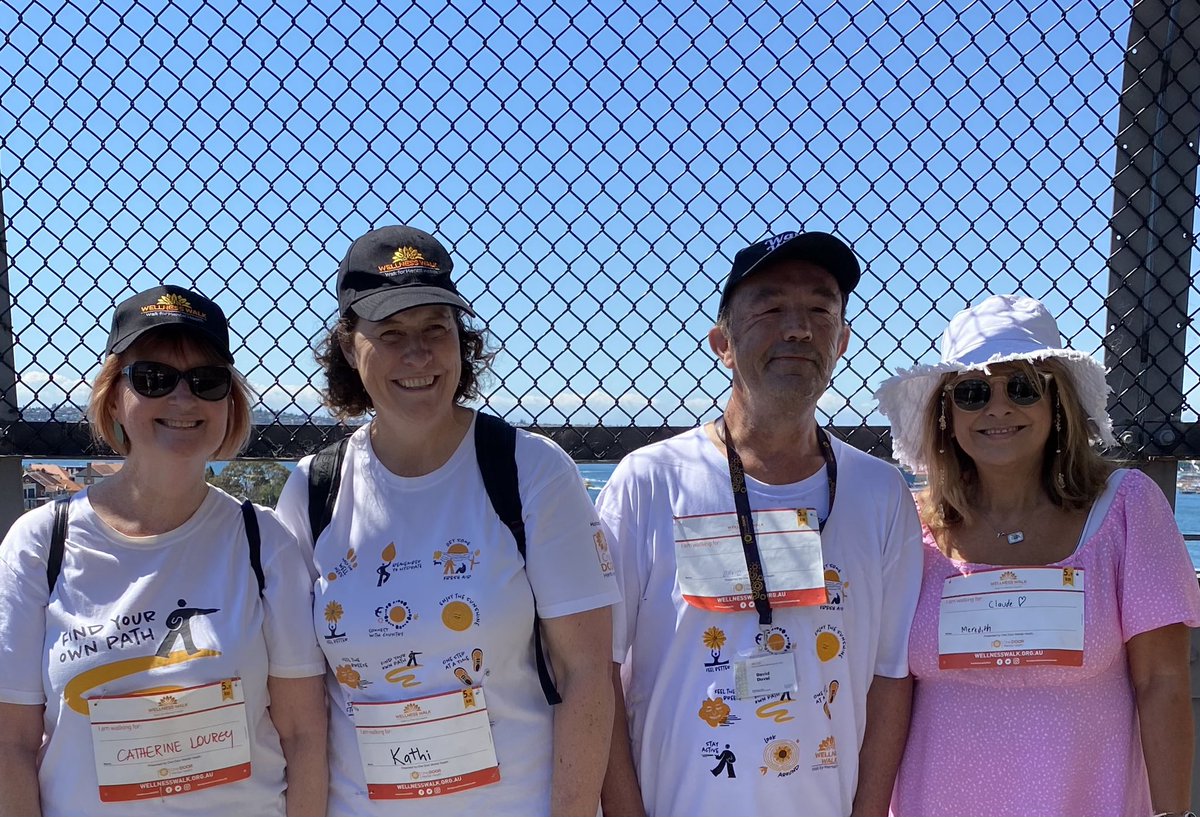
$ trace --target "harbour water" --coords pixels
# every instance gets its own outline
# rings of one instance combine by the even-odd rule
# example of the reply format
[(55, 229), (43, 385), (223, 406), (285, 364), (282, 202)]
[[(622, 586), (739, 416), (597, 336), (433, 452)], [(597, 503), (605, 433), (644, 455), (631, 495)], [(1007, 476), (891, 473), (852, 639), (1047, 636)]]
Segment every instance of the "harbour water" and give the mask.
[[(1176, 521), (1185, 536), (1189, 534), (1200, 537), (1200, 493), (1191, 493), (1177, 492), (1175, 508)], [(590, 494), (594, 500), (616, 466), (612, 463), (581, 463), (578, 467)], [(1187, 541), (1188, 550), (1192, 557), (1193, 564), (1200, 570), (1200, 539)]]
[[(1193, 562), (1200, 572), (1200, 493), (1186, 492), (1177, 492), (1175, 510), (1176, 521), (1185, 536), (1189, 534), (1199, 538), (1186, 542)], [(578, 467), (588, 489), (588, 493), (594, 500), (615, 469), (616, 463), (580, 463)], [(86, 465), (84, 461), (70, 461), (52, 460), (61, 465)], [(1183, 472), (1179, 483), (1190, 486)], [(293, 467), (293, 463), (285, 462), (284, 466)], [(222, 464), (216, 464), (218, 472)]]

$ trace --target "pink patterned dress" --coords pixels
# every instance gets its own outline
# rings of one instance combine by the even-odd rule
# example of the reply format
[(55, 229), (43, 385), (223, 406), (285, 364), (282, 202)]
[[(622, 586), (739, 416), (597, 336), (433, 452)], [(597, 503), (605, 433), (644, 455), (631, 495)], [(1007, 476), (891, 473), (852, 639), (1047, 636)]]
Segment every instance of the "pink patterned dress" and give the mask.
[(1125, 642), (1139, 634), (1175, 623), (1200, 626), (1200, 591), (1194, 570), (1170, 507), (1159, 488), (1139, 470), (1115, 473), (1109, 482), (1120, 480), (1098, 527), (1071, 556), (1054, 565), (1085, 570), (1083, 667), (1062, 666), (940, 670), (938, 659), (938, 616), (944, 579), (994, 566), (953, 561), (941, 553), (928, 529), (924, 530), (925, 560), (923, 584), (910, 638), (910, 666), (916, 682), (910, 731), (893, 798), (894, 815), (1151, 815), (1152, 810)]

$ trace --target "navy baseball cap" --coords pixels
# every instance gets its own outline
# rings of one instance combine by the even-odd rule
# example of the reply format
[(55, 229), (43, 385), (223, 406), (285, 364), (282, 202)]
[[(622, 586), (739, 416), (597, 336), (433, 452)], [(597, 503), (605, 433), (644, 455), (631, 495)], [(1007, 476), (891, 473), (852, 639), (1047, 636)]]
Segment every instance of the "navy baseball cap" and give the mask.
[(833, 276), (844, 297), (848, 297), (861, 279), (861, 269), (858, 259), (847, 244), (832, 234), (817, 231), (809, 232), (792, 231), (770, 236), (739, 251), (734, 258), (731, 270), (722, 291), (718, 312), (724, 310), (734, 288), (746, 278), (773, 263), (786, 260), (803, 260), (822, 268)]
[(355, 240), (339, 266), (337, 280), (339, 311), (343, 316), (351, 311), (365, 320), (378, 321), (403, 310), (426, 305), (450, 305), (474, 316), (473, 310), (457, 290), (450, 275), (454, 265), (446, 248), (430, 234), (410, 226), (396, 225), (373, 230)]
[(125, 351), (140, 337), (147, 332), (165, 326), (180, 326), (196, 332), (210, 342), (226, 361), (233, 363), (226, 316), (214, 302), (195, 292), (176, 285), (162, 285), (135, 294), (119, 304), (114, 314), (106, 349), (109, 354), (118, 354)]

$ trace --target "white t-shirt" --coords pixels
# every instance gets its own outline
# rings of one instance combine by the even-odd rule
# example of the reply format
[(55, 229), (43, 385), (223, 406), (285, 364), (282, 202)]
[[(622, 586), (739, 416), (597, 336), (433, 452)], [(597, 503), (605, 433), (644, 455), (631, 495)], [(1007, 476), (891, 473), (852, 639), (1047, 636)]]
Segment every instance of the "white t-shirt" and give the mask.
[[(276, 511), (315, 561), (314, 624), (332, 672), (327, 677), (331, 698), (330, 815), (464, 814), (529, 815), (549, 814), (554, 716), (538, 681), (533, 652), (534, 604), (544, 620), (615, 604), (620, 598), (595, 511), (572, 461), (549, 439), (518, 430), (516, 456), (527, 540), (527, 564), (522, 562), (512, 535), (491, 507), (477, 463), (473, 426), (444, 466), (425, 476), (406, 478), (391, 473), (374, 457), (367, 426), (355, 432), (348, 444), (332, 520), (313, 550), (307, 510), (310, 457), (302, 461), (284, 488)], [(368, 800), (349, 701), (394, 702), (465, 689), (469, 682), (484, 688), (501, 779), (498, 783), (440, 796), (403, 800)]]
[[(773, 609), (772, 627), (763, 634), (755, 612), (717, 613), (693, 607), (682, 599), (676, 573), (674, 518), (735, 511), (727, 460), (699, 428), (631, 453), (620, 464), (596, 503), (601, 517), (614, 534), (613, 549), (624, 602), (617, 614), (614, 657), (622, 666), (633, 755), (649, 815), (845, 815), (851, 810), (858, 774), (858, 755), (864, 731), (866, 695), (873, 676), (907, 676), (907, 637), (920, 586), (922, 561), (920, 529), (910, 491), (896, 468), (832, 439), (838, 469), (834, 507), (821, 537), (827, 605)], [(798, 685), (796, 692), (740, 701), (735, 698), (734, 665), (763, 641), (793, 651)], [(798, 483), (775, 486), (746, 477), (751, 509), (815, 508), (822, 519), (829, 513), (828, 480), (825, 469)]]
[[(46, 564), (53, 522), (52, 504), (25, 514), (13, 525), (0, 547), (0, 702), (44, 706), (44, 741), (38, 761), (43, 815), (139, 815), (284, 814), (284, 756), (268, 712), (267, 677), (296, 678), (323, 674), (325, 664), (311, 631), (295, 625), (311, 616), (311, 591), (303, 563), (290, 536), (265, 508), (258, 511), (265, 590), (260, 600), (238, 501), (213, 486), (197, 511), (179, 528), (157, 536), (129, 537), (116, 532), (95, 514), (85, 489), (73, 497), (60, 575), (48, 599)], [(251, 742), (251, 777), (238, 782), (146, 801), (101, 803), (86, 698), (95, 695), (120, 695), (151, 688), (186, 688), (240, 676)], [(142, 668), (160, 650), (190, 657), (167, 666)], [(172, 612), (187, 609), (194, 613), (170, 630)]]

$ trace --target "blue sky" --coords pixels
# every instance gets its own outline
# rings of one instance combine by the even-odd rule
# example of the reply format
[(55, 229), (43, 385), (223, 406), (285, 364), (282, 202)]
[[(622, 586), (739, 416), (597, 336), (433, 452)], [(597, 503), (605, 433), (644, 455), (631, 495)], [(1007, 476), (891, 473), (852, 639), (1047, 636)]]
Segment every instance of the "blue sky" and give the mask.
[(273, 409), (310, 411), (317, 406), (311, 346), (336, 310), (331, 278), (352, 237), (385, 223), (408, 222), (434, 232), (452, 247), (462, 288), (503, 348), (489, 401), (511, 417), (544, 422), (686, 424), (711, 415), (729, 381), (703, 342), (733, 253), (765, 234), (801, 226), (835, 231), (853, 244), (868, 269), (851, 311), (856, 339), (823, 406), (836, 423), (879, 422), (869, 393), (891, 370), (937, 357), (934, 346), (950, 315), (984, 293), (1020, 290), (1045, 300), (1077, 348), (1099, 351), (1103, 327), (1118, 90), (1129, 17), (1129, 0), (1030, 2), (679, 3), (404, 3), (185, 3), (107, 4), (92, 12), (0, 0), (0, 163), (23, 403), (52, 406), (67, 395), (81, 403), (96, 367), (115, 300), (163, 280), (195, 285), (231, 312), (240, 366)]

